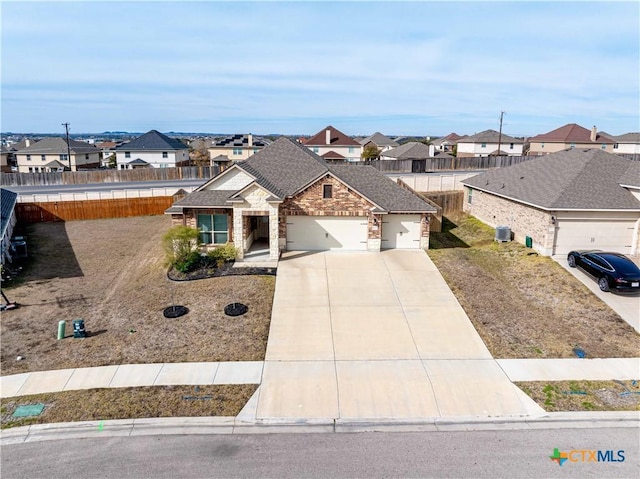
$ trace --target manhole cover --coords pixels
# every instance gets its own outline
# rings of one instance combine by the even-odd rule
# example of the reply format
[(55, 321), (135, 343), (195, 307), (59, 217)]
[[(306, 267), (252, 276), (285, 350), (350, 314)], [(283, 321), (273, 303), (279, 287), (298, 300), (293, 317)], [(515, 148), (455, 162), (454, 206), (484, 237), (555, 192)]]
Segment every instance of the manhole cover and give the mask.
[(189, 311), (187, 307), (180, 305), (176, 305), (165, 308), (163, 312), (164, 317), (169, 318), (176, 318), (184, 315), (188, 313)]
[(14, 412), (12, 417), (22, 417), (37, 416), (41, 414), (45, 406), (44, 404), (37, 404), (33, 405), (26, 405), (18, 406)]
[(248, 310), (247, 306), (241, 303), (232, 303), (227, 305), (224, 309), (225, 314), (229, 316), (237, 316), (245, 314)]

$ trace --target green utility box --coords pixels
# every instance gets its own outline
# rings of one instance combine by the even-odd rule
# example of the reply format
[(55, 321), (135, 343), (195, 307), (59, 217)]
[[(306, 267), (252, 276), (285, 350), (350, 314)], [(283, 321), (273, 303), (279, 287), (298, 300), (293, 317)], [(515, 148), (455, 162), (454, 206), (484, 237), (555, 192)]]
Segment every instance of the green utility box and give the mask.
[(532, 238), (530, 236), (526, 236), (525, 239), (525, 246), (528, 248), (532, 248)]

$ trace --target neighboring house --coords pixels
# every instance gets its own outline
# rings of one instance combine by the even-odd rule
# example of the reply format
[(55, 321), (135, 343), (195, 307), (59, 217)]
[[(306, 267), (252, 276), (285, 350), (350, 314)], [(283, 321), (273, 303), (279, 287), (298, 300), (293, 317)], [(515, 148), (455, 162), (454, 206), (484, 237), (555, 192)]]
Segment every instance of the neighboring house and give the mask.
[(630, 160), (596, 149), (580, 149), (576, 148), (548, 155), (511, 166), (492, 170), (462, 181), (466, 187), (464, 210), (491, 226), (509, 226), (517, 241), (524, 242), (528, 235), (532, 240), (533, 247), (543, 255), (567, 254), (571, 250), (599, 249), (634, 255), (639, 253), (638, 244), (640, 232), (640, 162)]
[(363, 149), (370, 145), (374, 145), (380, 152), (384, 152), (399, 146), (397, 142), (393, 140), (379, 132), (377, 132), (372, 135), (358, 141)]
[(127, 143), (115, 146), (117, 169), (156, 168), (164, 168), (180, 166), (188, 164), (189, 159), (188, 148), (183, 142), (177, 139), (169, 137), (155, 130), (152, 130)]
[(431, 143), (437, 151), (447, 152), (452, 151), (454, 146), (456, 145), (458, 141), (465, 138), (453, 132), (445, 136), (434, 140)]
[(70, 139), (68, 145), (66, 139), (59, 137), (49, 137), (33, 143), (15, 153), (17, 161), (18, 171), (22, 173), (35, 172), (47, 172), (69, 170), (74, 171), (98, 168), (100, 164), (100, 151), (93, 145)]
[(613, 148), (615, 141), (602, 133), (598, 133), (595, 126), (590, 130), (576, 124), (568, 124), (544, 134), (537, 135), (529, 139), (529, 155), (543, 155), (569, 149), (598, 148), (608, 152), (614, 152)]
[(238, 260), (242, 259), (255, 240), (263, 239), (269, 242), (270, 259), (277, 260), (282, 250), (330, 250), (337, 249), (378, 251), (382, 248), (427, 248), (429, 236), (429, 215), (437, 211), (411, 191), (400, 186), (370, 166), (330, 165), (318, 155), (286, 138), (282, 137), (247, 160), (234, 164), (182, 199), (165, 212), (172, 215), (173, 223), (195, 227), (200, 230), (200, 240), (206, 247), (233, 242), (238, 250)]
[(326, 160), (341, 160), (351, 162), (361, 161), (362, 145), (350, 137), (331, 126), (327, 127), (302, 143), (314, 153), (320, 156)]
[(0, 191), (0, 204), (1, 216), (0, 220), (1, 240), (1, 263), (4, 264), (6, 260), (11, 262), (11, 240), (16, 222), (15, 207), (17, 200), (17, 194), (9, 190), (2, 188)]
[(112, 141), (104, 141), (95, 143), (95, 145), (101, 152), (101, 157), (100, 162), (102, 167), (109, 167), (109, 160), (111, 156), (116, 154), (115, 147), (119, 144)]
[(515, 156), (522, 156), (524, 141), (493, 130), (487, 130), (476, 134), (459, 139), (457, 143), (457, 157), (482, 157), (502, 155)]
[(238, 134), (215, 140), (207, 149), (213, 165), (224, 167), (236, 161), (241, 161), (247, 159), (251, 156), (270, 144), (268, 140), (259, 137), (255, 137), (251, 134)]
[(612, 152), (618, 154), (640, 154), (640, 132), (631, 132), (619, 136), (605, 135), (611, 138), (614, 142), (612, 149)]
[(416, 160), (437, 157), (452, 157), (447, 153), (436, 151), (433, 145), (426, 145), (420, 142), (408, 142), (396, 148), (386, 151), (381, 157), (382, 160), (396, 160), (405, 159)]
[(9, 173), (12, 171), (9, 162), (9, 156), (10, 152), (4, 145), (0, 145), (0, 171), (4, 173)]

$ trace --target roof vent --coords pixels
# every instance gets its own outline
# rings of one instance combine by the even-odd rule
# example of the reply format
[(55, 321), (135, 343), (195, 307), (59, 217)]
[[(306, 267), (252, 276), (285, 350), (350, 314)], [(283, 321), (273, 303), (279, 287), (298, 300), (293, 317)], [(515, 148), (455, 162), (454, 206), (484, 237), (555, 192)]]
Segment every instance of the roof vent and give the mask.
[(497, 226), (496, 228), (495, 237), (495, 241), (500, 242), (507, 242), (511, 241), (511, 231), (509, 226)]

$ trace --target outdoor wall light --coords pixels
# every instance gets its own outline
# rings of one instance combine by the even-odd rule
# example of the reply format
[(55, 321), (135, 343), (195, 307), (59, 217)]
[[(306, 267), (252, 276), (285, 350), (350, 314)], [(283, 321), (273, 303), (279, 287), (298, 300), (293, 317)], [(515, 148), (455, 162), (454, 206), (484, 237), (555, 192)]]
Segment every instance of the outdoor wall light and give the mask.
[(554, 225), (556, 224), (556, 217), (552, 215), (551, 218), (551, 224)]

